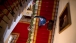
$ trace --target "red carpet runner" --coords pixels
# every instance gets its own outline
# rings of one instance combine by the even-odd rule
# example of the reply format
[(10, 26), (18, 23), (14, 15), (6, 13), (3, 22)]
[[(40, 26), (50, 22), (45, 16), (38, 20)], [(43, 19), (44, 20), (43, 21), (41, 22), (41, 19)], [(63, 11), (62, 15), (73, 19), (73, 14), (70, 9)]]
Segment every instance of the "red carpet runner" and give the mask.
[(40, 16), (41, 16), (45, 17), (47, 21), (52, 19), (53, 10), (54, 4), (54, 0), (42, 0), (41, 8), (40, 12)]
[[(40, 12), (40, 16), (45, 17), (47, 21), (51, 20), (52, 18), (53, 9), (54, 5), (54, 0), (42, 0), (41, 8)], [(36, 39), (36, 43), (50, 43), (48, 42), (49, 36), (50, 31), (48, 30), (47, 29), (47, 25), (43, 26), (39, 28), (38, 29)]]
[(49, 36), (49, 32), (51, 31), (47, 30), (47, 25), (41, 27), (40, 28), (39, 26), (36, 38), (36, 43), (48, 43)]
[(26, 43), (26, 42), (28, 38), (28, 33), (27, 26), (28, 28), (29, 24), (22, 23), (18, 23), (14, 30), (13, 29), (13, 33), (19, 33), (20, 35), (16, 43)]

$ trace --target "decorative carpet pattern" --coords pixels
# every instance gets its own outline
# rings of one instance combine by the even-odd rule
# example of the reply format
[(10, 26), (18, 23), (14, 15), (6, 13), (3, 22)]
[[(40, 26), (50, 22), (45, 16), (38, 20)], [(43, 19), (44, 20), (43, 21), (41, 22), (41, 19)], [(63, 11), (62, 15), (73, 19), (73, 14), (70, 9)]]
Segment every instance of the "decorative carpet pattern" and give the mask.
[(14, 29), (12, 33), (19, 33), (20, 34), (18, 39), (16, 43), (26, 43), (28, 38), (28, 32), (27, 28), (29, 25), (30, 24), (22, 23), (18, 23)]
[(16, 43), (16, 41), (17, 41), (19, 37), (19, 33), (11, 33), (12, 37), (13, 36), (11, 41), (8, 43)]

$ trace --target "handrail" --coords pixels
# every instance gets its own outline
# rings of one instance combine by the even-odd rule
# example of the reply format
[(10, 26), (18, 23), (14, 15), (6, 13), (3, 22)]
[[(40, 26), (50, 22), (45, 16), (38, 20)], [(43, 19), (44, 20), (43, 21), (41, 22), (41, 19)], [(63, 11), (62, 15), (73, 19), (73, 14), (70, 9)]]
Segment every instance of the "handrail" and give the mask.
[(55, 31), (56, 26), (57, 16), (58, 12), (59, 0), (56, 0), (56, 4), (54, 16), (54, 23), (52, 31), (53, 29), (52, 34), (52, 36), (51, 43), (53, 43), (54, 39)]
[[(35, 29), (32, 27), (36, 25), (33, 24), (34, 20), (35, 12), (36, 8), (35, 10), (36, 4), (34, 4), (33, 7), (33, 13), (31, 17), (33, 17), (31, 19), (30, 26), (29, 26), (31, 30), (29, 31), (27, 43), (30, 43), (31, 39), (32, 30)], [(35, 1), (34, 3), (36, 3)], [(37, 1), (38, 0), (36, 0), (36, 1)]]

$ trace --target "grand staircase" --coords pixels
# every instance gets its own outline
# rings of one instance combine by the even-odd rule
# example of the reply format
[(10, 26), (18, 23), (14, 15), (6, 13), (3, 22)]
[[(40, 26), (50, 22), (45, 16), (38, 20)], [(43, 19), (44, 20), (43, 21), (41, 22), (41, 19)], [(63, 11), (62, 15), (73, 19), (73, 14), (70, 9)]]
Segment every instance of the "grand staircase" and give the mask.
[[(49, 20), (54, 20), (54, 16), (57, 16), (54, 14), (58, 12), (54, 11), (57, 10), (57, 5), (58, 7), (57, 2), (57, 0), (39, 0), (39, 2), (40, 2), (38, 7), (39, 9), (38, 10), (38, 14), (37, 12), (38, 16), (42, 16), (42, 17), (46, 18), (47, 23)], [(51, 43), (52, 37), (52, 30), (48, 30), (47, 25), (46, 23), (46, 25), (39, 27), (37, 27), (39, 28), (35, 30), (37, 30), (35, 34), (37, 34), (34, 36), (36, 36), (34, 40), (34, 43)]]
[[(29, 3), (30, 0), (7, 0), (7, 1), (5, 1), (4, 3), (0, 4), (0, 10), (1, 12), (0, 13), (1, 15), (0, 15), (0, 28), (1, 30), (0, 30), (0, 42), (3, 43), (4, 40), (4, 37), (3, 37), (5, 33), (8, 32), (6, 31), (7, 30), (6, 27), (10, 28), (11, 24), (12, 24), (12, 22), (15, 22), (17, 17), (21, 15), (20, 14), (24, 9), (27, 5)], [(34, 13), (37, 14), (38, 16), (42, 16), (45, 17), (48, 22), (49, 20), (53, 20), (54, 14), (55, 14), (55, 10), (56, 10), (56, 8), (55, 5), (57, 4), (55, 2), (58, 2), (56, 0), (39, 0), (41, 5), (39, 5), (37, 6), (38, 8), (35, 8), (34, 10), (37, 10), (37, 11), (35, 11)], [(39, 27), (38, 28), (36, 27), (38, 29), (34, 30), (34, 32), (33, 32), (35, 34), (35, 37), (34, 37), (32, 40), (35, 41), (33, 43), (50, 43), (50, 41), (49, 40), (52, 40), (50, 38), (51, 37), (51, 31), (47, 29), (47, 24), (43, 26)], [(15, 27), (15, 30), (12, 32), (19, 33), (20, 32), (21, 35), (20, 35), (19, 39), (17, 40), (17, 43), (26, 43), (28, 38), (30, 38), (28, 37), (28, 30), (27, 29), (28, 24), (25, 24), (25, 23), (18, 23), (18, 25), (17, 25), (18, 27)], [(21, 30), (21, 28), (25, 30)], [(36, 26), (38, 26), (38, 24)], [(30, 41), (29, 39), (28, 41)], [(4, 3), (6, 3), (4, 4)], [(37, 12), (37, 11), (39, 11)], [(17, 30), (19, 30), (17, 31)], [(35, 31), (37, 31), (35, 32)], [(34, 38), (36, 38), (34, 39)], [(12, 2), (11, 1), (12, 1)], [(11, 2), (11, 3), (10, 3)], [(7, 6), (6, 6), (7, 5)], [(25, 26), (26, 26), (26, 27)], [(17, 29), (16, 29), (17, 28)], [(34, 35), (33, 35), (34, 36)]]

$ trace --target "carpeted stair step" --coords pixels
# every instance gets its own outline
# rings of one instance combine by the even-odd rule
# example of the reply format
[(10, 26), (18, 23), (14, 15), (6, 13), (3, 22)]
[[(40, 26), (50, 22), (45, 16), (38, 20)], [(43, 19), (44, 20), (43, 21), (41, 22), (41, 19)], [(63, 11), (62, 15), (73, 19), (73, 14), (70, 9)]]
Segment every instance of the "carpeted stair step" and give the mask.
[(48, 38), (49, 34), (38, 34), (37, 37), (40, 38)]
[(25, 43), (25, 41), (18, 41), (15, 43)]
[(48, 35), (41, 34), (36, 35), (38, 36), (47, 37), (49, 35), (47, 34)]
[(36, 43), (47, 43), (49, 41), (43, 40), (37, 40)]
[(16, 43), (26, 43), (28, 38), (28, 34), (29, 30), (28, 32), (27, 28), (29, 25), (30, 24), (22, 23), (18, 23), (14, 29), (12, 33), (19, 33), (19, 37)]
[(48, 36), (47, 38), (38, 37), (37, 39), (43, 40), (47, 41), (45, 40), (48, 40)]
[(39, 38), (43, 38), (47, 39), (47, 37), (43, 36), (45, 37), (40, 36), (36, 36)]
[(44, 33), (42, 32), (47, 33), (49, 33), (49, 31), (45, 30), (46, 31), (42, 30), (38, 30), (38, 33)]
[(17, 40), (20, 41), (26, 42), (27, 41), (27, 37), (25, 40), (25, 38), (21, 38)]
[(38, 29), (36, 40), (36, 43), (48, 43), (49, 34), (49, 30), (47, 30), (47, 25), (46, 25), (44, 26), (43, 26), (39, 28)]

